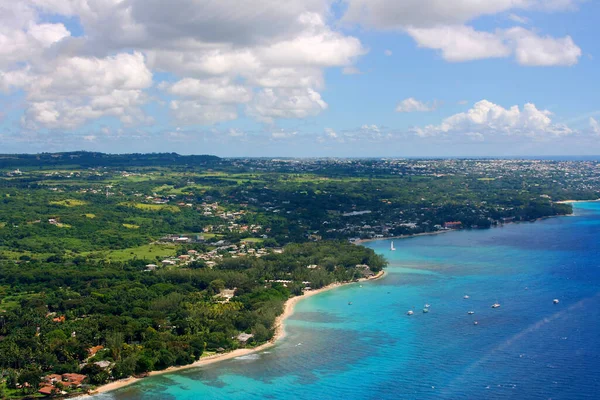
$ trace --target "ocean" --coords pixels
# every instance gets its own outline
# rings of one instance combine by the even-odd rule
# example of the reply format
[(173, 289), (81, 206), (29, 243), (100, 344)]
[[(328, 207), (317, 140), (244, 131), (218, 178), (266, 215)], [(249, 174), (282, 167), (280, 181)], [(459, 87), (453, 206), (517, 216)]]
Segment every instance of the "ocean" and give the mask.
[[(531, 223), (512, 224), (487, 230), (462, 231), (393, 241), (397, 251), (390, 251), (390, 240), (383, 240), (365, 244), (389, 259), (387, 274), (382, 280), (344, 286), (301, 301), (292, 317), (286, 321), (286, 337), (266, 351), (200, 368), (152, 377), (117, 391), (97, 396), (96, 399), (343, 399), (599, 399), (600, 392), (600, 203), (576, 203), (574, 216), (553, 218)], [(424, 304), (430, 304), (429, 313), (423, 313)], [(501, 303), (499, 309), (490, 307), (496, 302)], [(407, 310), (414, 310), (414, 315), (408, 317)]]

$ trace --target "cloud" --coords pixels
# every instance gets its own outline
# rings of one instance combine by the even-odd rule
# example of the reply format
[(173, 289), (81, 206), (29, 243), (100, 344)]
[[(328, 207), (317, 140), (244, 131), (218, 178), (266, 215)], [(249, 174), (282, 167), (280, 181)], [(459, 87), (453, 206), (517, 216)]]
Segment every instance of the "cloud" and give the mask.
[(139, 53), (128, 54), (122, 53), (114, 56), (102, 58), (88, 57), (70, 57), (60, 58), (42, 67), (30, 68), (0, 76), (5, 81), (10, 80), (9, 84), (0, 84), (0, 87), (22, 88), (26, 92), (27, 104), (23, 124), (33, 129), (38, 127), (74, 129), (88, 121), (106, 116), (118, 117), (123, 123), (148, 122), (140, 107), (148, 101), (144, 90), (152, 86), (152, 72), (146, 67), (143, 55)]
[(441, 50), (442, 56), (445, 60), (453, 62), (458, 62), (490, 58), (498, 58), (510, 56), (511, 50), (498, 35), (492, 33), (477, 31), (471, 27), (458, 25), (456, 26), (447, 26), (431, 28), (409, 28), (407, 31), (417, 43), (420, 47)]
[(518, 63), (525, 66), (570, 66), (577, 63), (582, 53), (581, 49), (577, 46), (569, 36), (562, 38), (555, 38), (548, 36), (542, 37), (531, 31), (523, 28), (517, 27), (506, 30), (499, 30), (494, 33), (478, 31), (471, 27), (462, 25), (428, 28), (411, 28), (407, 29), (408, 34), (413, 37), (420, 47), (440, 50), (443, 58), (451, 62), (459, 62), (490, 58), (503, 58), (514, 55)]
[(425, 103), (415, 99), (411, 97), (404, 100), (400, 102), (396, 108), (396, 112), (402, 113), (421, 112), (427, 112), (434, 111), (437, 107), (436, 101), (432, 104)]
[(246, 133), (238, 129), (230, 128), (228, 132), (227, 133), (228, 136), (238, 138), (247, 136), (246, 135)]
[(516, 135), (536, 137), (547, 136), (559, 136), (573, 134), (572, 130), (566, 125), (553, 123), (551, 119), (552, 113), (546, 110), (540, 110), (532, 103), (525, 104), (521, 110), (517, 104), (507, 109), (487, 100), (483, 100), (476, 103), (472, 108), (465, 112), (456, 114), (447, 118), (439, 125), (430, 125), (423, 128), (415, 128), (414, 132), (418, 135), (424, 137), (438, 135), (458, 135), (462, 134), (480, 139), (490, 135)]
[(282, 130), (274, 132), (271, 133), (271, 138), (275, 140), (281, 140), (294, 138), (297, 134), (297, 132), (296, 131), (290, 132)]
[[(517, 27), (506, 30), (498, 29), (490, 32), (477, 30), (466, 23), (483, 16), (518, 10), (534, 10), (550, 12), (575, 9), (581, 0), (488, 0), (484, 1), (464, 0), (443, 1), (437, 0), (406, 0), (399, 2), (392, 0), (345, 0), (348, 6), (343, 20), (352, 23), (358, 23), (371, 28), (386, 30), (395, 30), (407, 33), (416, 41), (419, 47), (440, 50), (443, 59), (452, 62), (459, 62), (492, 58), (504, 58), (514, 55), (519, 64), (527, 66), (568, 66), (576, 64), (581, 54), (581, 50), (573, 41), (571, 37), (555, 38), (548, 36), (541, 37), (532, 31)], [(511, 12), (507, 18), (521, 24), (529, 21)]]
[(387, 49), (384, 51), (384, 55), (387, 56), (392, 56), (393, 54), (393, 52), (391, 50)]
[(514, 22), (521, 24), (529, 24), (530, 20), (526, 17), (521, 16), (513, 13), (512, 13), (508, 15), (508, 19), (509, 19)]
[(570, 36), (562, 38), (553, 38), (549, 36), (541, 37), (530, 31), (523, 28), (513, 28), (505, 32), (506, 37), (513, 42), (514, 50), (517, 61), (522, 65), (531, 66), (571, 66), (577, 64), (582, 52), (580, 48), (575, 44)]
[(293, 118), (303, 118), (316, 115), (328, 108), (327, 104), (321, 97), (319, 93), (311, 89), (272, 89), (264, 89), (257, 93), (252, 102), (248, 104), (247, 113), (263, 122), (272, 123), (275, 118), (282, 118), (286, 119)]
[(333, 129), (329, 128), (325, 128), (325, 132), (327, 137), (334, 139), (338, 138), (338, 135)]
[(408, 27), (421, 28), (429, 28), (433, 26), (463, 24), (483, 16), (496, 14), (513, 10), (529, 10), (556, 11), (574, 9), (582, 0), (487, 0), (483, 1), (473, 0), (455, 0), (451, 1), (437, 0), (344, 0), (348, 8), (342, 20), (352, 23), (358, 23), (371, 28), (401, 30)]
[(193, 125), (197, 124), (206, 125), (211, 125), (220, 122), (235, 120), (238, 116), (237, 107), (234, 105), (212, 104), (206, 104), (192, 100), (173, 100), (170, 104), (170, 110), (172, 115), (179, 124), (186, 125)]
[(592, 133), (596, 134), (600, 134), (600, 124), (597, 120), (592, 117), (590, 117), (589, 122)]
[[(318, 92), (324, 87), (325, 68), (340, 67), (352, 72), (354, 62), (368, 51), (358, 39), (337, 30), (329, 23), (331, 0), (291, 0), (284, 3), (276, 0), (173, 0), (168, 4), (158, 0), (27, 0), (23, 2), (0, 0), (0, 91), (24, 90), (28, 99), (23, 123), (30, 128), (44, 127), (73, 129), (97, 118), (114, 116), (129, 124), (147, 120), (140, 107), (149, 99), (145, 92), (152, 86), (152, 70), (177, 75), (177, 82), (159, 86), (171, 99), (169, 108), (173, 117), (185, 124), (211, 124), (238, 118), (238, 105), (253, 102), (248, 114), (262, 121), (280, 118), (302, 118), (315, 115), (328, 107)], [(58, 20), (67, 17), (76, 19), (84, 33), (74, 38), (62, 23), (37, 23), (49, 15)], [(145, 84), (132, 86), (132, 74)], [(65, 78), (67, 70), (74, 74), (74, 79)]]

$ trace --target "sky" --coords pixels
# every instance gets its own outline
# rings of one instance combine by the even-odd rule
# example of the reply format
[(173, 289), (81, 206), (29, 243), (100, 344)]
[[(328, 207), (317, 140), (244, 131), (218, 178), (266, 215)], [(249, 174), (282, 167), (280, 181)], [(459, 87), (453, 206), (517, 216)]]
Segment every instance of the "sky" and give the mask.
[(600, 155), (600, 0), (103, 0), (0, 0), (0, 153), (30, 153), (84, 150), (112, 153), (175, 152), (182, 154), (213, 154), (226, 157), (261, 156), (309, 157), (506, 156)]

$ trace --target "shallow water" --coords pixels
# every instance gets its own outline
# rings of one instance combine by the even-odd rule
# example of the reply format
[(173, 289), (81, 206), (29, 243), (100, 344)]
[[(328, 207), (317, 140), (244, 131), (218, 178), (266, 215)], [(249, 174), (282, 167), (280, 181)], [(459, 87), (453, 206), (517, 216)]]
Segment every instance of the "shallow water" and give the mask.
[[(129, 387), (96, 397), (100, 399), (345, 399), (598, 399), (600, 390), (600, 203), (577, 203), (576, 216), (549, 219), (533, 223), (514, 224), (490, 230), (464, 231), (395, 241), (396, 252), (389, 251), (389, 240), (367, 244), (390, 260), (387, 276), (379, 281), (349, 285), (303, 300), (297, 305), (295, 314), (286, 323), (287, 337), (270, 350), (205, 367), (149, 378)], [(429, 313), (423, 314), (421, 310), (426, 303), (431, 305)], [(496, 300), (502, 305), (497, 310), (490, 307)], [(561, 299), (558, 305), (553, 304), (553, 298)], [(412, 308), (415, 315), (405, 315)]]

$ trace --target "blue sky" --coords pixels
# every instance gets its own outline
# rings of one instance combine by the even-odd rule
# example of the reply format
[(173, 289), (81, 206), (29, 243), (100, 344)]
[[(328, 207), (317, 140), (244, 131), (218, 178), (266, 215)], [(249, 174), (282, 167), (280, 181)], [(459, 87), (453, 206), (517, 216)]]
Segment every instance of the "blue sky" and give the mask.
[(19, 2), (0, 0), (0, 141), (0, 153), (87, 150), (117, 153), (173, 151), (185, 154), (209, 153), (224, 156), (457, 156), (579, 155), (600, 154), (600, 80), (598, 76), (600, 3), (589, 0), (365, 0), (224, 0), (217, 2), (202, 0), (30, 0)]

